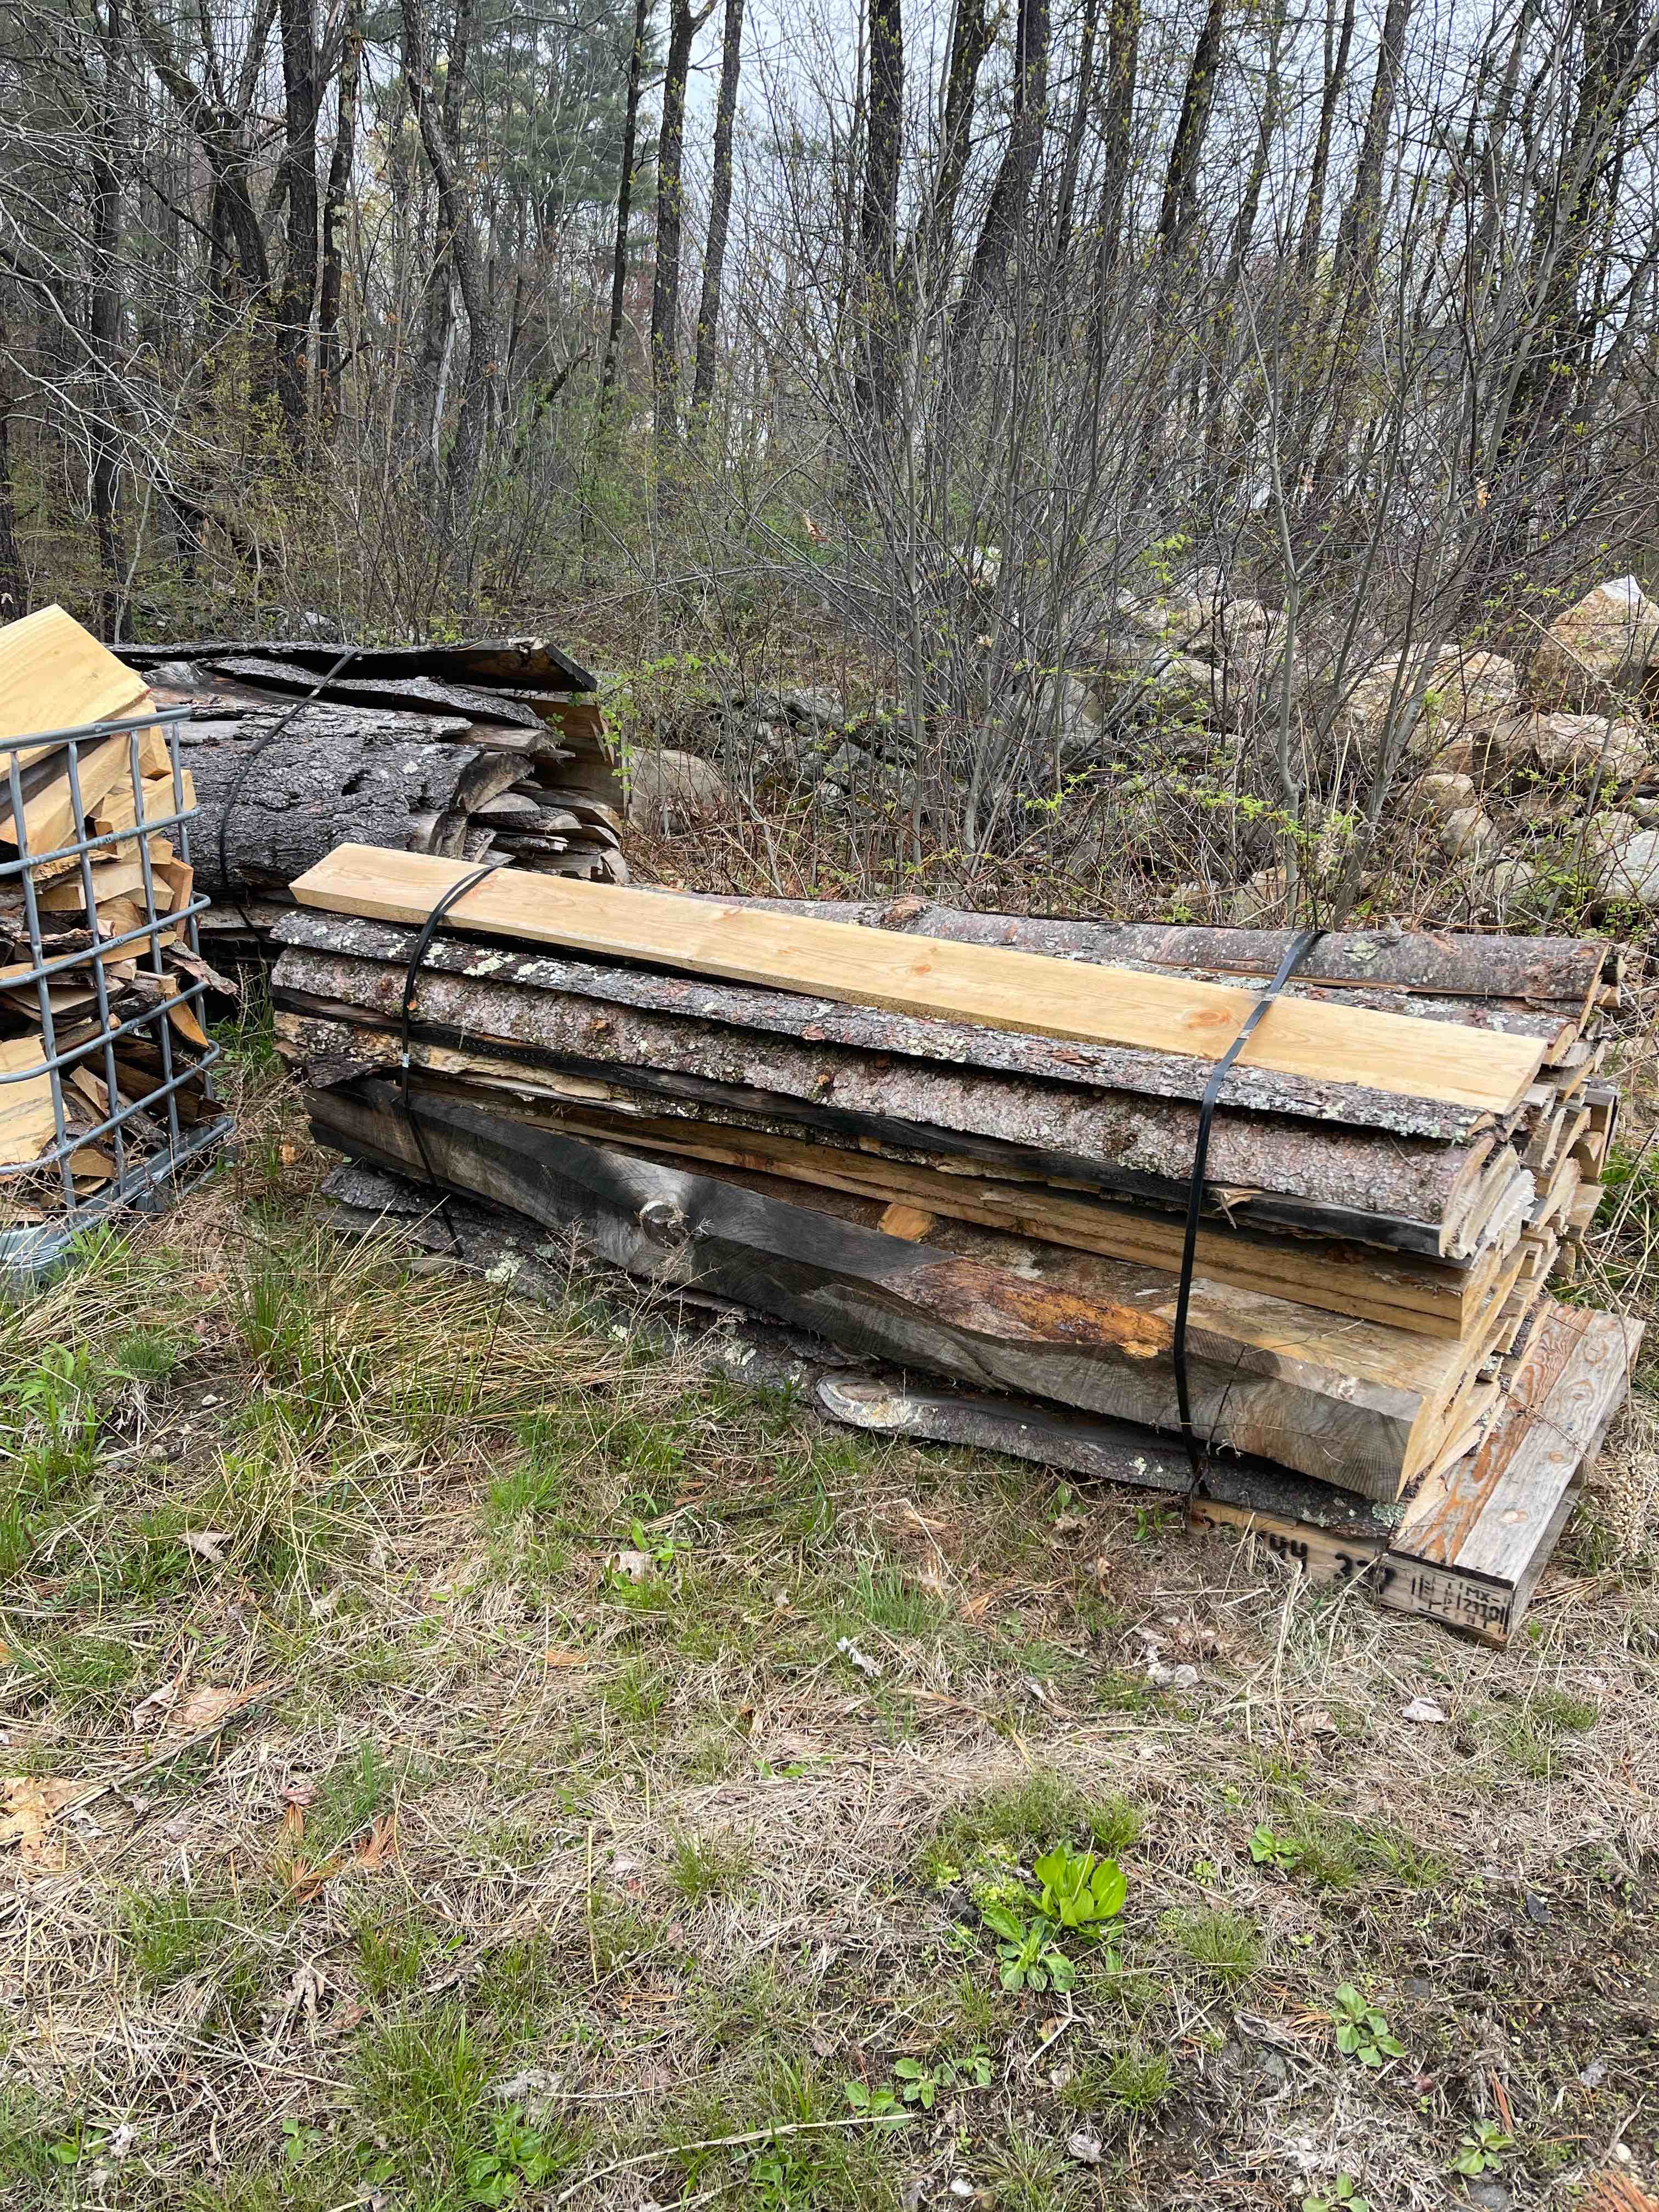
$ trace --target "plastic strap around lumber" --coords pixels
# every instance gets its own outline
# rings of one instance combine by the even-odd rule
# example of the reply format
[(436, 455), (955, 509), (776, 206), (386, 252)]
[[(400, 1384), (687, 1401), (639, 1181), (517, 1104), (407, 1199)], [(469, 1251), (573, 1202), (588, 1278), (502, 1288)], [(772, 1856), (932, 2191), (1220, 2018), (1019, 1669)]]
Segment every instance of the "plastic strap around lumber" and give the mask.
[(447, 1197), (434, 1167), (420, 1121), (412, 1113), (410, 1090), (412, 1056), (411, 1029), (415, 994), (423, 960), (440, 926), (454, 905), (501, 865), (501, 860), (489, 860), (444, 891), (422, 927), (409, 956), (400, 1005), (399, 1095), (403, 1114), (412, 1132), (428, 1182), (438, 1189), (440, 1208), (445, 1212), (446, 1224), (458, 1249), (461, 1240), (447, 1214)]
[(1226, 1076), (1258, 1024), (1316, 944), (1328, 933), (1322, 927), (1300, 931), (1290, 944), (1270, 984), (1255, 1001), (1227, 1051), (1215, 1065), (1201, 1097), (1194, 1156), (1188, 1184), (1184, 1235), (1176, 1299), (1172, 1350), (1181, 1434), (1187, 1450), (1194, 1491), (1202, 1480), (1205, 1442), (1201, 1443), (1193, 1424), (1186, 1349), (1189, 1304), (1204, 1194), (1205, 1171), (1213, 1113)]

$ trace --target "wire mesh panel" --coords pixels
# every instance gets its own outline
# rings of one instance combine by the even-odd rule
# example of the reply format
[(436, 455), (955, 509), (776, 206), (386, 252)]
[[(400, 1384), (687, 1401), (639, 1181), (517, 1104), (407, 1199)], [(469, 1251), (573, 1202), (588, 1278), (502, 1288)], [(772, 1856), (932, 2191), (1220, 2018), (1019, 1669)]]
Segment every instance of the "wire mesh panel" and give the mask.
[(190, 709), (145, 708), (128, 718), (0, 744), (0, 1269), (36, 1274), (62, 1257), (76, 1235), (116, 1206), (163, 1205), (182, 1172), (207, 1158), (232, 1126), (214, 1093), (210, 1070), (218, 1055), (200, 1017), (211, 973), (201, 958), (195, 919), (209, 902), (194, 896), (189, 829), (195, 794), (179, 758), (176, 731)]

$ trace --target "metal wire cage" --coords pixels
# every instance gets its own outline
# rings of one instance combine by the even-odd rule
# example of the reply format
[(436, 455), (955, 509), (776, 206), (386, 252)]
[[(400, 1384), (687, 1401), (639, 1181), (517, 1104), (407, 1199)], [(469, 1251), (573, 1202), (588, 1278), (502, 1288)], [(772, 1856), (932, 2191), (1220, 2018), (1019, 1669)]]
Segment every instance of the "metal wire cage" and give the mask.
[[(194, 796), (180, 765), (176, 731), (191, 709), (180, 706), (0, 743), (0, 941), (13, 939), (0, 974), (0, 1273), (36, 1277), (59, 1262), (79, 1234), (118, 1207), (163, 1211), (190, 1170), (204, 1164), (234, 1126), (215, 1097), (210, 1071), (219, 1055), (195, 1012), (208, 988), (195, 920), (210, 901), (193, 896), (189, 830)], [(129, 862), (118, 905), (106, 890), (101, 915), (94, 866), (117, 859)], [(164, 956), (171, 946), (188, 955), (170, 971)]]

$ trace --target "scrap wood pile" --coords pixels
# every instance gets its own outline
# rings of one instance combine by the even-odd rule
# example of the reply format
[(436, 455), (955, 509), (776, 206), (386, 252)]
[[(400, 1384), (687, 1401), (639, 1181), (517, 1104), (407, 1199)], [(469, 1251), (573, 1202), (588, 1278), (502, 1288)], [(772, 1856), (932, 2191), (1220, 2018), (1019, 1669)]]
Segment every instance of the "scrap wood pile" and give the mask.
[[(362, 1166), (480, 1201), (529, 1241), (576, 1229), (607, 1259), (651, 1281), (743, 1305), (894, 1369), (968, 1386), (972, 1396), (842, 1378), (842, 1415), (925, 1434), (964, 1432), (1060, 1464), (1122, 1471), (1121, 1422), (1178, 1427), (1176, 1313), (1185, 1210), (1205, 1084), (1286, 949), (1282, 933), (1025, 921), (902, 904), (871, 914), (540, 882), (504, 869), (468, 887), (422, 949), (416, 934), (472, 871), (440, 860), (345, 847), (297, 882), (275, 975), (279, 1042), (304, 1073), (316, 1133)], [(1194, 1430), (1208, 1446), (1194, 1518), (1248, 1520), (1323, 1573), (1365, 1575), (1389, 1601), (1503, 1636), (1519, 1614), (1626, 1386), (1639, 1329), (1548, 1293), (1577, 1270), (1618, 1110), (1598, 1031), (1620, 998), (1620, 956), (1603, 943), (1385, 933), (1328, 933), (1262, 1018), (1222, 1089), (1209, 1146), (1184, 1352)], [(1142, 1452), (1152, 1480), (1171, 1479), (1180, 1446)]]
[(474, 861), (494, 854), (524, 869), (625, 883), (621, 847), (623, 799), (590, 674), (543, 640), (529, 639), (402, 647), (350, 647), (332, 644), (249, 642), (121, 647), (122, 659), (147, 678), (156, 702), (192, 709), (178, 738), (200, 805), (196, 856), (200, 885), (218, 905), (204, 927), (221, 947), (258, 953), (288, 902), (288, 883), (344, 840)]
[(169, 730), (144, 681), (54, 605), (0, 629), (0, 1237), (57, 1220), (91, 1197), (139, 1188), (221, 1121), (205, 1078), (213, 1054), (196, 1003), (214, 977), (192, 942), (198, 897), (184, 822), (195, 800), (191, 775), (174, 763)]

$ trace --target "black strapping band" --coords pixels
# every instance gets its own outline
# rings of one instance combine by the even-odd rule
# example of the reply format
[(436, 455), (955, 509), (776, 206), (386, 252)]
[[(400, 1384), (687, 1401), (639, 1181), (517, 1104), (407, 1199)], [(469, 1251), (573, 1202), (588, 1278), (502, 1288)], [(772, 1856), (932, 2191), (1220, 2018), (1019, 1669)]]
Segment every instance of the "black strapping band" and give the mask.
[(272, 727), (258, 740), (237, 764), (229, 781), (222, 803), (216, 838), (219, 880), (226, 897), (234, 899), (245, 928), (252, 931), (252, 924), (240, 890), (233, 888), (228, 854), (228, 840), (231, 814), (253, 767), (292, 725), (304, 709), (313, 703), (349, 665), (362, 648), (354, 644), (344, 647), (326, 673), (279, 717)]
[(501, 860), (491, 860), (456, 882), (438, 899), (421, 928), (407, 963), (400, 1010), (400, 1102), (404, 1116), (413, 1133), (428, 1182), (437, 1188), (450, 1235), (459, 1252), (460, 1238), (447, 1212), (447, 1195), (432, 1163), (420, 1121), (412, 1111), (410, 1093), (411, 1031), (415, 993), (424, 958), (441, 923), (463, 896), (503, 864)]
[(1195, 1152), (1188, 1187), (1184, 1238), (1176, 1302), (1172, 1351), (1181, 1431), (1189, 1461), (1194, 1490), (1201, 1480), (1206, 1439), (1201, 1442), (1193, 1424), (1186, 1350), (1188, 1313), (1197, 1241), (1205, 1192), (1205, 1171), (1213, 1113), (1224, 1079), (1261, 1019), (1326, 930), (1312, 927), (1296, 934), (1266, 991), (1255, 1000), (1226, 1054), (1216, 1063), (1201, 1098)]

